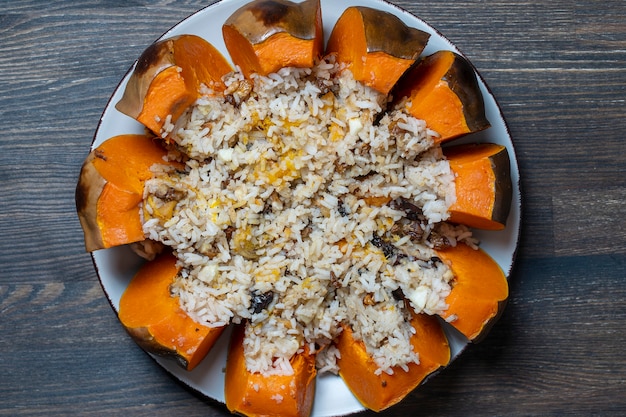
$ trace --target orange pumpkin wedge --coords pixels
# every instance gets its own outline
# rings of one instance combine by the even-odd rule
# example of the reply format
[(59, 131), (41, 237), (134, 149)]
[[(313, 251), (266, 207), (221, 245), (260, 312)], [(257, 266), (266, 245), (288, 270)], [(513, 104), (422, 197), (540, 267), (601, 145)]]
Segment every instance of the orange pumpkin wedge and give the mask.
[(479, 229), (492, 230), (501, 230), (505, 228), (510, 209), (512, 196), (512, 187), (510, 169), (510, 161), (506, 147), (497, 144), (487, 143), (456, 146), (444, 149), (444, 154), (448, 160), (451, 168), (455, 175), (456, 201), (450, 208), (450, 222), (462, 224)]
[(306, 0), (299, 3), (282, 0), (258, 0), (244, 5), (228, 18), (222, 28), (224, 41), (233, 63), (239, 67), (243, 74), (247, 77), (254, 73), (265, 75), (275, 72), (284, 67), (297, 67), (312, 68), (323, 52), (323, 33), (320, 0)]
[(452, 289), (446, 300), (449, 309), (441, 316), (469, 339), (476, 342), (490, 327), (496, 320), (503, 309), (508, 297), (508, 280), (500, 267), (483, 249), (474, 249), (464, 244), (459, 244), (453, 247), (436, 251), (439, 258), (450, 266), (455, 278), (452, 283)]
[(393, 14), (384, 11), (362, 6), (354, 6), (346, 9), (336, 23), (331, 33), (326, 49), (326, 54), (335, 54), (337, 62), (345, 64), (352, 73), (355, 79), (384, 94), (388, 94), (401, 76), (411, 67), (423, 50), (430, 36), (428, 33), (409, 27)]
[(245, 360), (243, 343), (245, 335), (245, 324), (235, 326), (233, 330), (226, 364), (225, 383), (225, 400), (227, 408), (233, 413), (244, 415), (250, 417), (261, 416), (305, 417), (310, 415), (314, 400), (316, 372), (314, 355), (310, 354), (307, 348), (293, 356), (290, 361), (293, 371), (292, 375), (265, 375), (248, 371)]
[(440, 135), (436, 142), (441, 143), (467, 134), (484, 130), (490, 126), (485, 114), (485, 108), (483, 99), (473, 67), (465, 58), (451, 51), (442, 50), (422, 59), (402, 77), (394, 94), (397, 102), (404, 103), (406, 110), (416, 118), (424, 120), (428, 126)]
[(112, 137), (91, 152), (83, 163), (75, 195), (78, 216), (85, 235), (85, 245), (87, 252), (144, 240), (139, 207), (143, 197), (143, 183), (154, 175), (150, 168), (156, 164), (179, 164), (166, 162), (164, 158), (167, 152), (156, 139), (145, 135), (127, 134)]
[(184, 368), (192, 371), (206, 355), (222, 333), (224, 327), (210, 327), (197, 323), (181, 309), (178, 298), (171, 295), (170, 288), (179, 271), (174, 255), (166, 253), (143, 265), (131, 281), (121, 297), (119, 311), (119, 319), (127, 331), (137, 344), (150, 353), (175, 359)]
[(225, 87), (222, 81), (223, 76), (232, 71), (232, 67), (215, 47), (202, 38), (194, 35), (181, 35), (156, 42), (146, 49), (139, 58), (126, 86), (122, 98), (115, 106), (117, 110), (137, 120), (157, 135), (161, 135), (165, 122), (169, 119), (172, 124), (198, 99), (200, 88), (202, 84), (217, 91), (223, 91)]
[(413, 316), (411, 322), (416, 332), (411, 338), (412, 349), (419, 354), (419, 364), (411, 363), (406, 371), (399, 367), (393, 369), (393, 375), (385, 373), (376, 374), (377, 365), (367, 352), (364, 343), (356, 340), (350, 327), (345, 325), (336, 343), (341, 355), (338, 361), (340, 375), (348, 387), (358, 400), (366, 407), (376, 412), (381, 411), (399, 402), (431, 374), (447, 364), (450, 359), (450, 351), (447, 339), (437, 318), (423, 314), (416, 314), (411, 311)]

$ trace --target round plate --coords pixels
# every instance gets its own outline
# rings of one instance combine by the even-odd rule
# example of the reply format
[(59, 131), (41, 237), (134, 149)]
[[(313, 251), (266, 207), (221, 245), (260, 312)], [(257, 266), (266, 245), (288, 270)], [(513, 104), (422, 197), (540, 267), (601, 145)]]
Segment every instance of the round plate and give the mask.
[[(512, 141), (498, 104), (482, 78), (477, 76), (484, 97), (487, 118), (493, 126), (485, 131), (467, 136), (455, 142), (495, 142), (507, 147), (511, 161), (511, 177), (513, 184), (513, 200), (506, 230), (497, 232), (475, 232), (476, 236), (481, 240), (481, 245), (499, 264), (508, 276), (511, 270), (518, 242), (521, 208), (519, 184), (519, 172)], [(153, 357), (161, 366), (185, 384), (202, 394), (224, 403), (224, 372), (228, 343), (228, 333), (225, 333), (204, 360), (191, 372), (185, 371), (171, 360)], [(113, 308), (118, 311), (120, 298), (128, 283), (143, 261), (126, 246), (93, 252), (92, 256), (101, 285)], [(367, 6), (387, 11), (396, 15), (408, 25), (430, 33), (431, 37), (423, 54), (428, 55), (438, 50), (452, 50), (459, 53), (458, 49), (435, 29), (417, 17), (389, 3), (379, 0), (321, 0), (325, 35), (327, 39), (334, 24), (344, 10), (351, 5)], [(199, 11), (181, 22), (164, 34), (163, 38), (184, 34), (194, 34), (205, 38), (228, 58), (221, 32), (222, 23), (236, 10), (250, 0), (223, 0)], [(361, 411), (365, 408), (357, 401), (340, 378), (333, 375), (324, 375), (317, 378), (316, 395), (312, 415), (316, 417), (345, 415)], [(121, 97), (130, 74), (130, 71), (122, 80), (112, 96), (103, 113), (92, 144), (92, 150), (108, 138), (119, 134), (143, 133), (144, 127), (131, 118), (117, 111), (114, 107)], [(449, 332), (452, 359), (457, 357), (467, 345), (467, 341), (454, 332)]]

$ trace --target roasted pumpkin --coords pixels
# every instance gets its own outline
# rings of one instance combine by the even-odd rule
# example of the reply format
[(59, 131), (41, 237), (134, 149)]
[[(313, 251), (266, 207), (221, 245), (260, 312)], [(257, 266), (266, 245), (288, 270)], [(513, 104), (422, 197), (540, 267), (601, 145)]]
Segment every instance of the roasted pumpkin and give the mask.
[(306, 0), (299, 3), (282, 0), (258, 0), (248, 3), (240, 8), (227, 19), (222, 28), (224, 42), (232, 60), (248, 78), (253, 73), (264, 75), (275, 72), (284, 67), (301, 67), (310, 68), (322, 54), (324, 41), (320, 0)]
[(215, 47), (202, 38), (194, 35), (181, 35), (156, 42), (146, 49), (139, 58), (126, 86), (122, 99), (116, 105), (117, 110), (137, 120), (157, 135), (161, 135), (164, 124), (168, 120), (173, 124), (197, 98), (202, 84), (219, 92), (225, 88), (222, 82), (222, 76), (232, 71), (232, 67)]
[(420, 61), (403, 76), (393, 94), (396, 101), (415, 117), (426, 121), (427, 125), (439, 134), (438, 143), (444, 142), (471, 133), (478, 132), (491, 126), (486, 117), (483, 98), (477, 80), (474, 69), (468, 61), (460, 55), (451, 51), (443, 50), (434, 53)]
[(399, 402), (409, 393), (424, 381), (426, 377), (447, 364), (450, 359), (450, 351), (447, 339), (437, 317), (413, 313), (411, 323), (416, 332), (411, 338), (412, 349), (419, 354), (419, 364), (409, 363), (407, 372), (399, 367), (394, 368), (391, 375), (384, 372), (376, 373), (378, 367), (374, 361), (369, 355), (363, 342), (355, 339), (351, 328), (346, 324), (336, 343), (341, 355), (337, 362), (340, 369), (339, 373), (350, 390), (363, 405), (374, 411), (381, 411)]
[(449, 309), (441, 316), (469, 339), (476, 342), (485, 334), (498, 317), (505, 305), (508, 297), (508, 281), (500, 266), (482, 249), (473, 249), (463, 243), (456, 246), (437, 251), (438, 257), (450, 267), (455, 277), (452, 284), (452, 289), (446, 300)]
[[(286, 67), (312, 68), (323, 54), (331, 54), (362, 83), (393, 99), (392, 106), (403, 108), (439, 134), (439, 144), (489, 127), (481, 91), (472, 65), (453, 51), (439, 51), (417, 62), (431, 35), (406, 25), (393, 14), (362, 6), (348, 7), (335, 24), (325, 49), (320, 1), (255, 0), (240, 7), (222, 26), (223, 40), (233, 62), (248, 79), (255, 74), (267, 75)], [(145, 181), (152, 176), (151, 166), (165, 163), (166, 149), (150, 135), (121, 135), (108, 140), (92, 152), (83, 165), (76, 193), (76, 204), (85, 236), (88, 251), (144, 240), (139, 209)], [(182, 35), (156, 42), (141, 55), (116, 108), (167, 140), (166, 123), (175, 123), (196, 100), (203, 84), (219, 93), (226, 89), (221, 78), (233, 69), (213, 46), (195, 35)], [(165, 253), (144, 264), (125, 290), (120, 301), (119, 318), (126, 330), (141, 347), (152, 354), (172, 357), (188, 371), (198, 366), (225, 329), (199, 324), (181, 309), (178, 298), (172, 295), (170, 287), (180, 272), (173, 254)], [(338, 361), (340, 375), (362, 405), (379, 412), (397, 403), (450, 360), (450, 349), (439, 318), (415, 313), (410, 308), (415, 334), (409, 340), (420, 362), (408, 364), (408, 371), (394, 367), (392, 375), (381, 371), (347, 322), (335, 343), (341, 355)], [(243, 345), (246, 322), (233, 325), (225, 372), (225, 403), (231, 412), (248, 416), (308, 416), (312, 411), (316, 378), (315, 355), (305, 347), (290, 359), (293, 375), (264, 375), (248, 371)], [(456, 177), (457, 198), (448, 221), (482, 229), (500, 230), (505, 227), (511, 200), (511, 181), (507, 148), (492, 144), (454, 146), (443, 150)], [(462, 244), (437, 251), (437, 256), (451, 268), (454, 278), (443, 318), (473, 342), (482, 337), (501, 311), (508, 296), (508, 281), (499, 266), (485, 251)], [(368, 206), (381, 207), (390, 203), (391, 196), (368, 196), (363, 199)], [(338, 246), (345, 255), (347, 243), (339, 241)]]
[(504, 146), (490, 143), (474, 144), (460, 145), (444, 149), (444, 153), (455, 175), (456, 201), (450, 208), (450, 222), (462, 224), (479, 229), (494, 230), (501, 230), (505, 228), (510, 209), (512, 194), (512, 188), (510, 170), (510, 161), (507, 150)]
[(156, 139), (150, 136), (129, 134), (112, 137), (90, 152), (82, 166), (75, 195), (77, 211), (84, 232), (86, 250), (91, 251), (145, 240), (141, 222), (139, 207), (143, 197), (143, 183), (153, 175), (150, 169), (155, 164), (179, 165), (165, 161), (166, 151)]
[(413, 64), (423, 50), (430, 36), (428, 33), (409, 27), (393, 14), (377, 9), (361, 6), (354, 6), (346, 9), (340, 17), (333, 29), (327, 44), (326, 54), (335, 54), (338, 62), (346, 65), (356, 79), (384, 94), (388, 94), (398, 80)]
[(178, 297), (173, 297), (170, 288), (179, 271), (175, 257), (168, 252), (144, 264), (131, 281), (121, 297), (119, 309), (119, 319), (127, 331), (139, 346), (152, 354), (174, 358), (185, 369), (192, 370), (207, 354), (223, 331), (224, 327), (209, 327), (196, 322), (181, 309)]
[(311, 354), (306, 347), (291, 358), (290, 363), (293, 369), (293, 374), (287, 375), (265, 375), (250, 372), (246, 366), (243, 343), (245, 335), (245, 324), (241, 324), (234, 327), (231, 338), (225, 373), (225, 400), (227, 408), (232, 412), (250, 417), (267, 416), (305, 417), (310, 415), (314, 400), (316, 372), (315, 361), (315, 355)]

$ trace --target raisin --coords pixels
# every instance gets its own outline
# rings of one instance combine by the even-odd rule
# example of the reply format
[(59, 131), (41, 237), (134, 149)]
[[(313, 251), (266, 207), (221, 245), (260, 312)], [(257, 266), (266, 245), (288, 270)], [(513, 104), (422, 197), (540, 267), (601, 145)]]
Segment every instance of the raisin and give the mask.
[(383, 251), (384, 256), (388, 259), (392, 258), (397, 252), (397, 248), (392, 244), (382, 239), (378, 234), (374, 233), (374, 234), (370, 242), (375, 246)]
[(406, 217), (408, 220), (421, 222), (425, 220), (425, 216), (420, 208), (412, 203), (408, 200), (403, 198), (399, 198), (399, 199), (392, 201), (390, 207), (396, 210), (400, 210), (405, 211)]
[(428, 239), (434, 249), (439, 250), (441, 250), (451, 246), (451, 244), (447, 237), (435, 230), (433, 231), (432, 231)]
[(345, 207), (342, 201), (339, 201), (338, 206), (338, 211), (341, 216), (344, 217), (348, 216), (348, 212), (347, 212)]
[(413, 242), (419, 242), (422, 238), (424, 234), (424, 226), (420, 223), (416, 221), (408, 221), (404, 220), (404, 221), (397, 222), (392, 226), (391, 233), (401, 236), (405, 236), (408, 235)]
[(270, 291), (263, 293), (259, 292), (255, 290), (251, 294), (251, 305), (250, 309), (253, 314), (257, 314), (267, 308), (273, 300), (274, 296), (274, 292)]
[(399, 286), (398, 288), (392, 291), (392, 295), (395, 300), (400, 301), (404, 300), (405, 298), (404, 294), (401, 288)]

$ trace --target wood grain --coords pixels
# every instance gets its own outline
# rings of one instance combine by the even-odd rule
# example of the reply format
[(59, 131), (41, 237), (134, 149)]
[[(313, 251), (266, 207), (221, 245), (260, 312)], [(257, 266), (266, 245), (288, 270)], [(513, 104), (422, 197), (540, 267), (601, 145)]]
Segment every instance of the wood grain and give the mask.
[[(484, 342), (472, 347), (442, 373), (381, 416), (443, 416), (626, 415), (625, 377), (626, 311), (626, 138), (626, 2), (619, 0), (585, 2), (522, 0), (424, 2), (400, 0), (393, 2), (439, 29), (470, 58), (498, 99), (514, 139), (522, 178), (523, 203), (522, 238), (511, 282), (511, 296), (505, 313)], [(96, 0), (60, 1), (20, 0), (1, 2), (0, 13), (0, 213), (0, 416), (116, 416), (228, 416), (225, 406), (191, 392), (168, 375), (131, 341), (117, 320), (101, 290), (89, 255), (85, 253), (73, 199), (77, 176), (108, 98), (140, 52), (170, 27), (211, 2), (192, 1)]]

